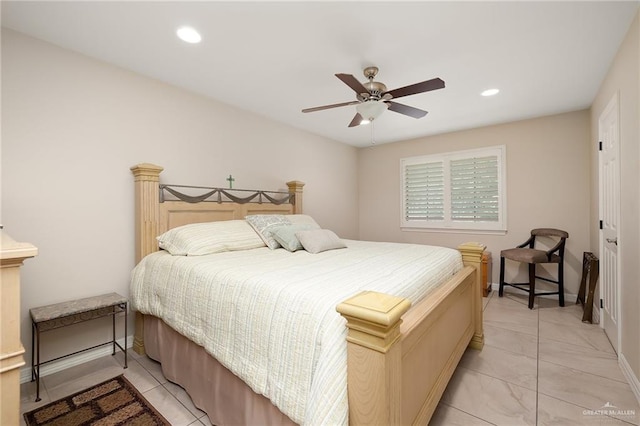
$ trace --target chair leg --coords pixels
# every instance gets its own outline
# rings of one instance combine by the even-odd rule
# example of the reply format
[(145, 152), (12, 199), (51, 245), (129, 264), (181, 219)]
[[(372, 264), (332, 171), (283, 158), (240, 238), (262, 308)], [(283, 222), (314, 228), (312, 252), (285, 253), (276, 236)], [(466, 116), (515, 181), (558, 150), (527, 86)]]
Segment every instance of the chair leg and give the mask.
[(562, 260), (559, 264), (558, 271), (558, 282), (559, 300), (559, 304), (560, 308), (565, 306), (564, 299), (564, 294), (563, 275), (564, 277), (563, 270), (563, 265)]
[(501, 256), (500, 265), (500, 270), (499, 291), (499, 297), (503, 297), (504, 284), (505, 264), (505, 258)]
[(529, 264), (529, 297), (528, 308), (533, 310), (535, 295), (535, 271), (536, 265), (534, 264)]

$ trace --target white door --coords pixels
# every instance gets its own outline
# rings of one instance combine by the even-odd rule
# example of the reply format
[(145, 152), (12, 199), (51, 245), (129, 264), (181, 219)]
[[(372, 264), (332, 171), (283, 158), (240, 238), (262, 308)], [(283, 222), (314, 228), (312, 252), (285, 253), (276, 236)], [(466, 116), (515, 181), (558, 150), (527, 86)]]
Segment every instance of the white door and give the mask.
[(599, 164), (600, 185), (599, 206), (601, 223), (600, 240), (600, 275), (599, 279), (600, 287), (601, 307), (600, 318), (601, 324), (616, 352), (618, 352), (619, 340), (619, 312), (618, 247), (620, 201), (619, 180), (619, 125), (618, 94), (616, 93), (602, 113), (599, 119), (599, 140), (601, 144)]

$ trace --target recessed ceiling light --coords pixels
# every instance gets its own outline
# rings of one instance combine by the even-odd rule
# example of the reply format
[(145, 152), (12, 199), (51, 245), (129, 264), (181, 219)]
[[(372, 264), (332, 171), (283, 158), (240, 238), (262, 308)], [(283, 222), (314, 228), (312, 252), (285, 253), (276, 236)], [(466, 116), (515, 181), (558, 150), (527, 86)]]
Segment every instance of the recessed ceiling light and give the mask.
[(196, 44), (200, 42), (202, 38), (201, 36), (194, 28), (185, 26), (179, 28), (176, 32), (177, 36), (182, 40), (188, 43)]
[(482, 92), (481, 95), (486, 97), (496, 95), (498, 92), (499, 94), (499, 89), (493, 88), (492, 89), (488, 89)]

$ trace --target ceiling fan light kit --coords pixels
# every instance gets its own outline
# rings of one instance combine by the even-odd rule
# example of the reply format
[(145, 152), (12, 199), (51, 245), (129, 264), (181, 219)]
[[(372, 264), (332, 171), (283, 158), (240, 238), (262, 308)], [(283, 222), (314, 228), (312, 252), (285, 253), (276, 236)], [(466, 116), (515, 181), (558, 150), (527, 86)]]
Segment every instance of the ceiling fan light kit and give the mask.
[(366, 67), (363, 72), (367, 79), (366, 83), (361, 83), (352, 74), (334, 74), (338, 78), (352, 89), (356, 94), (356, 101), (346, 102), (304, 109), (301, 111), (305, 113), (345, 106), (356, 105), (356, 114), (348, 126), (353, 127), (368, 123), (376, 119), (387, 109), (391, 111), (415, 118), (420, 118), (425, 116), (428, 112), (417, 108), (391, 101), (397, 98), (444, 88), (446, 84), (440, 78), (436, 78), (411, 85), (388, 91), (385, 84), (373, 80), (378, 72), (378, 67)]
[[(369, 122), (374, 120), (379, 117), (382, 113), (388, 109), (388, 104), (382, 101), (371, 100), (366, 102), (361, 103), (356, 106), (357, 111), (363, 118)], [(361, 124), (363, 124), (363, 120), (361, 120)]]

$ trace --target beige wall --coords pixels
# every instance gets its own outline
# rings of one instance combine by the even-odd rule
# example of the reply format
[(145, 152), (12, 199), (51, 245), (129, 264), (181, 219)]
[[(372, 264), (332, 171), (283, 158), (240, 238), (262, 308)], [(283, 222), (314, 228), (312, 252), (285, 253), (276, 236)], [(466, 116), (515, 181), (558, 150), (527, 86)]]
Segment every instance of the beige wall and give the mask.
[[(285, 181), (296, 179), (306, 182), (304, 207), (323, 226), (334, 230), (343, 237), (357, 238), (357, 200), (352, 196), (357, 190), (357, 152), (355, 148), (304, 132), (22, 35), (2, 29), (2, 222), (10, 235), (20, 241), (28, 241), (39, 248), (39, 256), (24, 265), (22, 287), (22, 340), (30, 355), (30, 327), (27, 310), (35, 306), (115, 291), (127, 296), (130, 272), (134, 265), (133, 200), (133, 179), (128, 167), (140, 162), (152, 162), (165, 167), (164, 182), (226, 187), (229, 173), (236, 177), (235, 188), (286, 189)], [(108, 341), (109, 329), (103, 321), (100, 325), (85, 325), (73, 334), (67, 331), (50, 333), (43, 357), (81, 348), (84, 341)]]
[(640, 377), (640, 291), (640, 213), (640, 32), (639, 12), (621, 46), (598, 92), (591, 109), (591, 196), (593, 200), (591, 211), (591, 250), (595, 253), (599, 253), (599, 232), (596, 226), (598, 219), (598, 184), (599, 180), (597, 143), (598, 137), (598, 119), (607, 104), (617, 91), (619, 95), (620, 141), (620, 224), (619, 237), (620, 293), (621, 309), (620, 313), (621, 331), (620, 335), (621, 343), (619, 351), (633, 370), (636, 379)]
[[(527, 239), (533, 227), (553, 227), (567, 230), (570, 235), (567, 244), (565, 272), (566, 292), (577, 294), (579, 285), (583, 252), (589, 250), (589, 204), (589, 112), (580, 111), (451, 133), (403, 142), (366, 148), (359, 150), (360, 238), (367, 240), (387, 240), (438, 245), (454, 247), (465, 241), (480, 241), (487, 245), (493, 256), (493, 283), (499, 282), (499, 254), (501, 249), (513, 247)], [(407, 231), (400, 230), (400, 158), (506, 144), (507, 180), (507, 221), (508, 231), (506, 235), (482, 235), (470, 233), (461, 234)], [(518, 272), (524, 280), (524, 269), (507, 268), (508, 279)]]

